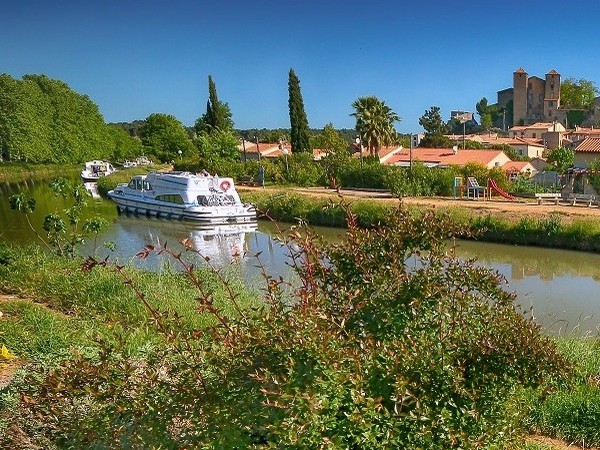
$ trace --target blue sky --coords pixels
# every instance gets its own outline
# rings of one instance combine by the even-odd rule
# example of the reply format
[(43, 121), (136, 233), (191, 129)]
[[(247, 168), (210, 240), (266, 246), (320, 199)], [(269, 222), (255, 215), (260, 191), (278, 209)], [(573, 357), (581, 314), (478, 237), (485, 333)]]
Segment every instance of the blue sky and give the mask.
[(0, 15), (0, 71), (19, 79), (25, 74), (42, 74), (66, 82), (73, 90), (89, 96), (98, 106), (107, 122), (141, 120), (153, 113), (171, 114), (188, 126), (205, 112), (208, 94), (207, 79), (212, 74), (220, 100), (229, 103), (237, 129), (289, 127), (287, 80), (290, 67), (298, 75), (310, 127), (320, 129), (330, 122), (337, 128), (354, 128), (351, 103), (361, 96), (374, 95), (385, 101), (402, 119), (395, 127), (402, 132), (419, 132), (418, 118), (433, 105), (439, 106), (446, 120), (453, 109), (475, 110), (475, 103), (485, 96), (493, 104), (498, 90), (512, 86), (512, 73), (521, 66), (531, 75), (543, 76), (553, 68), (564, 77), (585, 78), (600, 86), (600, 29), (596, 18), (600, 16), (600, 2), (502, 1), (473, 0), (469, 2), (378, 0), (231, 1), (139, 0), (56, 0), (52, 1), (4, 0)]

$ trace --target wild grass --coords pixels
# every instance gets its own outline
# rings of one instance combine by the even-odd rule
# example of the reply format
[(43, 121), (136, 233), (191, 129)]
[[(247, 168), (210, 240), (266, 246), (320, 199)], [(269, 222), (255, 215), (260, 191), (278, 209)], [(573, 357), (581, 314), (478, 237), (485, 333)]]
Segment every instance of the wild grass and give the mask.
[(81, 170), (81, 166), (75, 165), (29, 164), (16, 163), (0, 163), (0, 182), (5, 183), (9, 183), (21, 181), (25, 179), (32, 180), (46, 180), (62, 176), (72, 176), (76, 174)]
[(520, 408), (524, 413), (523, 421), (525, 426), (529, 431), (561, 439), (587, 448), (600, 446), (600, 340), (597, 335), (586, 338), (560, 337), (555, 340), (559, 353), (574, 365), (575, 375), (571, 383), (565, 384), (559, 383), (549, 390), (522, 390), (517, 392), (515, 400), (520, 403)]
[[(4, 343), (14, 352), (23, 357), (32, 358), (44, 353), (61, 354), (72, 345), (93, 346), (95, 338), (115, 339), (117, 335), (123, 334), (128, 348), (133, 351), (157, 340), (156, 331), (148, 325), (152, 319), (133, 291), (124, 282), (124, 278), (113, 270), (101, 267), (90, 273), (84, 273), (81, 269), (82, 260), (55, 257), (34, 246), (21, 249), (0, 243), (0, 254), (7, 255), (0, 259), (0, 292), (15, 294), (24, 298), (36, 299), (36, 303), (18, 301), (12, 302), (6, 301), (1, 305), (6, 315), (0, 323), (0, 343)], [(202, 328), (214, 324), (214, 318), (207, 314), (198, 314), (197, 292), (181, 273), (176, 271), (146, 272), (126, 266), (122, 271), (146, 293), (149, 304), (161, 311), (167, 311), (181, 317), (182, 323), (190, 329)], [(206, 268), (198, 268), (196, 272), (205, 289), (213, 295), (216, 302), (226, 315), (235, 315), (234, 309), (228, 302), (229, 294), (214, 273)], [(245, 288), (239, 276), (232, 272), (227, 274), (230, 286), (237, 293), (239, 303), (248, 309), (259, 304), (259, 294)], [(34, 332), (40, 335), (39, 339), (31, 339)]]

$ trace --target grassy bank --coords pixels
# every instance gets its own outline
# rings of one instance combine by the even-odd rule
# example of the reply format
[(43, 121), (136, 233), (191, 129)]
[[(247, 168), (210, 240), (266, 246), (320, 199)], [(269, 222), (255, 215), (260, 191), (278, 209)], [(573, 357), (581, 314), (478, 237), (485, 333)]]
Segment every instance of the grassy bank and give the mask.
[[(596, 252), (600, 252), (600, 221), (593, 218), (567, 218), (558, 213), (538, 214), (535, 218), (525, 214), (495, 213), (488, 213), (466, 207), (448, 206), (439, 206), (435, 210), (441, 214), (447, 214), (455, 224), (468, 228), (478, 240), (508, 244), (538, 246)], [(338, 204), (340, 200), (332, 194), (329, 198), (322, 196), (313, 196), (281, 190), (272, 189), (247, 191), (242, 194), (244, 200), (256, 204), (261, 211), (267, 211), (269, 216), (276, 220), (291, 222), (303, 221), (312, 225), (346, 227), (346, 216), (344, 211)], [(383, 221), (389, 211), (399, 206), (397, 201), (385, 201), (370, 199), (352, 199), (346, 201), (351, 212), (356, 215), (357, 222), (362, 226), (366, 226)], [(403, 206), (414, 213), (423, 212), (426, 207), (407, 204)]]
[[(415, 224), (438, 226), (429, 219), (405, 219), (393, 227), (394, 231), (404, 222), (413, 238), (380, 242), (369, 233), (357, 237), (353, 247), (332, 253), (336, 267), (344, 267), (345, 276), (333, 273), (312, 281), (314, 286), (322, 285), (330, 299), (321, 307), (316, 298), (304, 297), (305, 306), (290, 314), (286, 306), (274, 323), (259, 322), (257, 329), (244, 322), (235, 324), (245, 346), (230, 354), (227, 334), (218, 342), (207, 341), (211, 349), (207, 355), (197, 347), (211, 332), (216, 317), (207, 310), (213, 305), (233, 320), (240, 313), (231, 302), (232, 295), (244, 311), (255, 311), (266, 291), (276, 300), (283, 286), (274, 281), (264, 293), (248, 292), (236, 277), (225, 286), (214, 273), (204, 270), (196, 272), (203, 285), (202, 292), (182, 272), (147, 273), (124, 267), (124, 275), (101, 264), (88, 273), (81, 270), (82, 260), (55, 257), (34, 247), (18, 248), (0, 244), (0, 292), (19, 296), (1, 300), (0, 341), (26, 365), (7, 387), (0, 388), (0, 446), (41, 443), (58, 449), (67, 437), (84, 446), (91, 430), (109, 424), (123, 440), (124, 424), (119, 424), (121, 414), (130, 426), (142, 427), (138, 439), (146, 440), (160, 432), (164, 414), (181, 402), (198, 409), (198, 395), (210, 405), (214, 420), (224, 420), (232, 414), (247, 413), (251, 424), (261, 422), (259, 402), (246, 412), (248, 397), (259, 394), (253, 383), (275, 392), (287, 385), (282, 380), (291, 374), (289, 389), (279, 399), (296, 413), (302, 431), (305, 419), (318, 428), (314, 432), (329, 435), (337, 421), (344, 439), (358, 438), (366, 444), (355, 448), (372, 448), (380, 440), (378, 415), (389, 406), (367, 393), (390, 382), (394, 387), (415, 370), (412, 392), (423, 382), (418, 401), (426, 406), (418, 414), (434, 414), (437, 419), (425, 426), (431, 435), (408, 434), (428, 448), (448, 448), (438, 421), (455, 437), (467, 441), (480, 433), (487, 441), (496, 441), (507, 425), (511, 440), (507, 448), (544, 448), (518, 443), (519, 428), (510, 424), (519, 417), (521, 431), (532, 431), (597, 445), (597, 408), (600, 347), (596, 340), (558, 340), (558, 352), (575, 365), (572, 381), (552, 381), (541, 388), (522, 389), (509, 380), (516, 361), (532, 364), (547, 357), (554, 345), (543, 346), (543, 353), (536, 353), (537, 339), (529, 330), (523, 336), (519, 318), (506, 309), (501, 315), (487, 309), (488, 299), (497, 297), (499, 309), (509, 298), (497, 291), (482, 271), (460, 266), (418, 276), (406, 293), (409, 299), (424, 295), (418, 303), (390, 303), (390, 293), (404, 290), (401, 266), (405, 252), (420, 239), (426, 248), (437, 231), (415, 232)], [(51, 407), (46, 418), (50, 423), (59, 411), (62, 428), (46, 428), (27, 408), (32, 407), (40, 414), (38, 382), (44, 384)], [(239, 378), (249, 374), (252, 381), (242, 385), (230, 378), (214, 398), (195, 386), (199, 372), (213, 384), (227, 373)], [(343, 343), (353, 326), (376, 336), (382, 347), (367, 345), (357, 354)], [(466, 304), (457, 296), (453, 298), (461, 304), (439, 303), (447, 295), (458, 295), (454, 288), (439, 294), (461, 280), (469, 285)], [(339, 319), (330, 320), (345, 311), (355, 311), (361, 318), (348, 318), (349, 329), (338, 335)], [(130, 423), (141, 408), (151, 416), (153, 408), (159, 411), (153, 422)], [(400, 345), (401, 322), (414, 321), (408, 341)], [(231, 422), (230, 442), (245, 442), (236, 423)], [(257, 368), (273, 363), (278, 370), (271, 373), (273, 384)], [(100, 402), (82, 419), (80, 412), (93, 397)], [(390, 367), (400, 371), (390, 378), (384, 364), (400, 350)], [(348, 408), (359, 408), (345, 419), (337, 415)], [(482, 288), (483, 303), (474, 300), (472, 292)], [(507, 346), (500, 353), (490, 352), (488, 345)], [(353, 301), (362, 308), (345, 308), (341, 301)], [(281, 424), (270, 433), (286, 432), (288, 424)], [(503, 364), (486, 364), (489, 358), (502, 358)], [(408, 399), (402, 408), (422, 408)], [(155, 402), (163, 396), (169, 401), (160, 409)], [(462, 357), (480, 355), (465, 366)], [(142, 298), (129, 286), (130, 282), (146, 295)], [(472, 421), (473, 413), (485, 415), (485, 419)], [(449, 406), (436, 410), (441, 397)], [(94, 438), (111, 442), (112, 437), (98, 435)], [(60, 365), (59, 376), (47, 371)], [(362, 364), (375, 364), (363, 374)], [(478, 394), (474, 397), (463, 389), (467, 386)], [(59, 406), (73, 395), (73, 404)], [(394, 431), (412, 433), (409, 420), (405, 430)], [(372, 352), (372, 358), (362, 359), (364, 352)], [(201, 414), (199, 426), (210, 418)], [(385, 268), (391, 274), (382, 274), (377, 267)], [(472, 412), (473, 402), (483, 402)], [(80, 426), (89, 434), (78, 435)], [(431, 284), (436, 276), (443, 284)], [(162, 333), (159, 327), (166, 326), (170, 331)], [(372, 380), (361, 379), (372, 372)], [(406, 306), (417, 310), (401, 312)], [(325, 402), (313, 410), (316, 401)]]
[(0, 183), (9, 182), (9, 183), (27, 180), (36, 180), (38, 181), (47, 180), (58, 177), (70, 177), (78, 174), (83, 167), (79, 165), (50, 165), (38, 164), (34, 165), (28, 164), (2, 163), (0, 166)]

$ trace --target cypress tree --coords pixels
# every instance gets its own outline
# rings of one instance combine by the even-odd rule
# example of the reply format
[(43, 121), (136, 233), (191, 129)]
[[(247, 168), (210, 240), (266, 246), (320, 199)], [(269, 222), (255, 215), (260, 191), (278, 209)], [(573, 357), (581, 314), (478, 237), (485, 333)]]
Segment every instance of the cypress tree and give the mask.
[(219, 101), (217, 94), (216, 86), (210, 74), (208, 78), (209, 96), (206, 108), (206, 113), (196, 121), (195, 127), (197, 133), (204, 131), (210, 132), (214, 130), (229, 131), (233, 129), (233, 122), (231, 118), (232, 114), (227, 103)]
[(290, 69), (288, 86), (289, 92), (289, 108), (291, 131), (291, 144), (293, 152), (310, 152), (309, 139), (309, 133), (308, 122), (304, 107), (299, 80), (293, 69)]

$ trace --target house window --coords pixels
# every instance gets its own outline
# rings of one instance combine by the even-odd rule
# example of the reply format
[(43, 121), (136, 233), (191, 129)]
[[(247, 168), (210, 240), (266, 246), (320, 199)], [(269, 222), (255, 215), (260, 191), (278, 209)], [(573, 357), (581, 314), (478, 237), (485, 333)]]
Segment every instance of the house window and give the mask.
[(549, 107), (553, 107), (553, 101), (550, 101), (548, 104)]
[(532, 136), (534, 138), (536, 138), (536, 133), (533, 133)]

